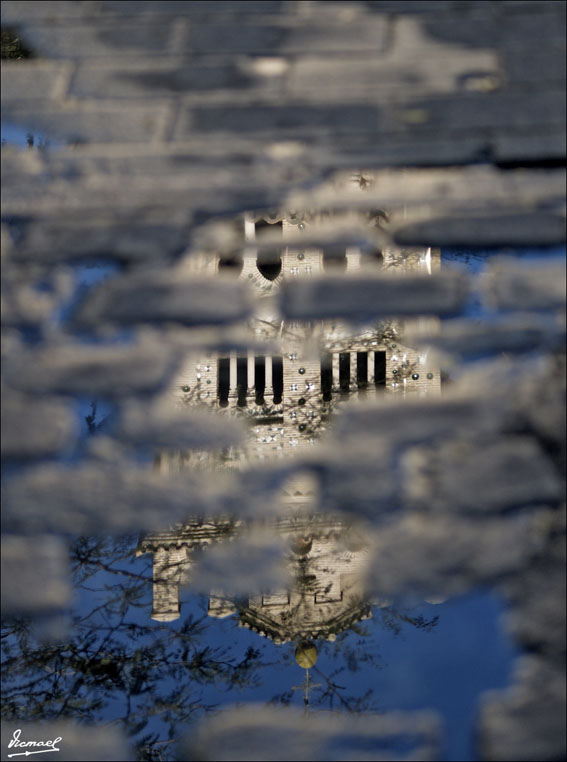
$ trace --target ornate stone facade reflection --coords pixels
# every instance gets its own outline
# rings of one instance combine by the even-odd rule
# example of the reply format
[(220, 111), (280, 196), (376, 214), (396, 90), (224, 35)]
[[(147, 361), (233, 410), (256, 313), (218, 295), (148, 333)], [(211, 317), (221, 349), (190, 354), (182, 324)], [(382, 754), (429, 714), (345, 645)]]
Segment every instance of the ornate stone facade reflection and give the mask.
[[(283, 212), (247, 214), (239, 222), (245, 246), (228, 255), (193, 257), (192, 268), (197, 275), (227, 273), (249, 282), (257, 294), (255, 314), (249, 325), (251, 346), (265, 342), (276, 349), (273, 354), (260, 354), (254, 350), (222, 356), (210, 354), (190, 357), (179, 374), (173, 393), (177, 405), (205, 405), (220, 414), (235, 415), (249, 419), (249, 434), (245, 446), (214, 460), (214, 467), (241, 468), (254, 461), (295, 455), (315, 443), (341, 405), (381, 394), (439, 394), (441, 385), (439, 369), (403, 340), (407, 330), (419, 323), (434, 331), (437, 319), (389, 320), (355, 328), (341, 321), (285, 322), (278, 313), (273, 298), (283, 281), (312, 277), (328, 272), (343, 272), (347, 275), (385, 271), (431, 274), (441, 266), (439, 250), (385, 248), (366, 253), (354, 248), (331, 252), (297, 245), (298, 235), (325, 222), (327, 213)], [(338, 632), (371, 615), (371, 606), (363, 591), (367, 550), (342, 521), (315, 516), (309, 486), (299, 477), (292, 482), (283, 498), (291, 519), (275, 522), (274, 530), (290, 547), (289, 565), (293, 582), (288, 590), (270, 591), (239, 602), (211, 593), (209, 604), (209, 616), (222, 617), (237, 613), (239, 623), (278, 643), (321, 638), (333, 640)], [(138, 545), (138, 554), (154, 553), (154, 590), (152, 618), (168, 622), (180, 617), (179, 586), (190, 582), (194, 552), (245, 531), (245, 522), (189, 521), (183, 527), (143, 537)], [(166, 473), (193, 465), (200, 457), (210, 465), (210, 455), (166, 452), (159, 456), (156, 467)], [(387, 213), (378, 211), (363, 218), (364, 224), (379, 226), (387, 223)], [(272, 234), (270, 248), (265, 250), (261, 241), (266, 231)], [(274, 235), (281, 235), (281, 248), (273, 244)], [(351, 185), (361, 187), (358, 178)]]

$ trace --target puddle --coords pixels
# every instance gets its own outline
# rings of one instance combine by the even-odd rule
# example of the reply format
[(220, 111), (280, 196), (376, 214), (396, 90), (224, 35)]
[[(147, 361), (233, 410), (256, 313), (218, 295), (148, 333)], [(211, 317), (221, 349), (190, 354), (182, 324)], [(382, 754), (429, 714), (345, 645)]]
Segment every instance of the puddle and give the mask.
[[(78, 713), (95, 724), (122, 720), (132, 734), (132, 741), (169, 758), (167, 739), (214, 709), (252, 702), (299, 708), (315, 713), (325, 710), (360, 713), (436, 708), (442, 716), (448, 735), (441, 759), (475, 760), (472, 737), (474, 710), (480, 694), (486, 689), (503, 687), (508, 683), (515, 650), (497, 625), (503, 608), (493, 595), (481, 592), (435, 604), (369, 606), (363, 620), (338, 633), (332, 642), (326, 639), (302, 646), (295, 641), (278, 645), (272, 639), (238, 625), (246, 614), (222, 616), (215, 597), (183, 593), (180, 617), (165, 623), (152, 620), (152, 575), (147, 556), (132, 558), (133, 537), (115, 541), (84, 538), (75, 542), (71, 556), (76, 586), (70, 637), (50, 644), (27, 637), (25, 629), (13, 632), (3, 643), (6, 650), (4, 685), (6, 701), (40, 707), (44, 717)], [(16, 688), (31, 681), (25, 699)], [(43, 677), (34, 682), (39, 664), (43, 664)]]
[[(508, 435), (516, 404), (494, 389), (475, 390), (476, 397), (453, 401), (440, 358), (410, 338), (416, 326), (437, 336), (455, 315), (489, 320), (502, 312), (461, 294), (460, 280), (449, 275), (453, 263), (474, 277), (484, 274), (497, 252), (384, 249), (369, 257), (352, 245), (339, 257), (343, 291), (336, 292), (357, 318), (336, 318), (326, 293), (311, 292), (294, 307), (284, 289), (334, 267), (316, 246), (297, 243), (302, 229), (281, 214), (258, 220), (247, 214), (239, 222), (242, 239), (229, 255), (193, 255), (189, 265), (196, 278), (215, 278), (220, 267), (250, 286), (253, 307), (238, 313), (239, 334), (222, 334), (226, 350), (214, 352), (201, 336), (219, 336), (205, 295), (194, 292), (190, 301), (152, 271), (143, 271), (134, 291), (120, 296), (155, 339), (125, 361), (115, 348), (136, 335), (112, 302), (91, 306), (93, 335), (81, 335), (84, 345), (110, 343), (114, 351), (103, 357), (51, 355), (38, 372), (50, 394), (67, 394), (81, 429), (74, 455), (60, 455), (58, 464), (85, 466), (82, 470), (49, 469), (8, 474), (8, 514), (28, 517), (31, 526), (70, 537), (69, 526), (88, 528), (70, 547), (72, 590), (61, 554), (55, 569), (53, 624), (37, 632), (25, 620), (7, 621), (3, 647), (6, 720), (71, 718), (87, 724), (120, 726), (132, 743), (131, 759), (176, 759), (176, 744), (188, 729), (202, 732), (202, 719), (244, 704), (307, 712), (317, 728), (321, 712), (331, 710), (343, 737), (331, 726), (316, 737), (330, 756), (352, 747), (353, 717), (387, 723), (375, 736), (357, 735), (357, 749), (416, 758), (474, 760), (478, 703), (483, 692), (508, 686), (519, 651), (500, 626), (504, 605), (495, 588), (502, 580), (517, 577), (545, 545), (545, 517), (538, 513), (541, 503), (554, 507), (559, 498), (556, 476), (535, 443), (539, 436), (553, 437), (552, 424), (526, 415), (520, 441)], [(51, 319), (66, 340), (76, 307), (121, 268), (99, 260), (72, 268), (72, 289)], [(419, 740), (391, 720), (397, 711), (433, 710), (438, 718), (418, 726), (436, 751), (417, 752)], [(397, 303), (369, 321), (356, 312), (367, 281), (378, 290), (372, 308), (389, 298), (385, 282), (400, 290)], [(443, 283), (444, 311), (413, 309), (434, 281)], [(281, 254), (275, 267), (261, 258), (259, 238), (266, 233), (276, 236)], [(521, 261), (557, 261), (558, 250), (512, 252)], [(160, 363), (171, 372), (167, 389), (160, 374), (139, 380)], [(23, 616), (34, 612), (34, 601), (14, 595)], [(310, 236), (317, 241), (316, 214), (310, 214)], [(527, 381), (521, 390), (528, 402), (535, 392)], [(455, 367), (466, 374), (470, 365), (466, 355)], [(309, 319), (299, 318), (292, 309), (312, 309)], [(115, 333), (98, 335), (96, 329), (107, 322)], [(87, 395), (91, 382), (107, 393)], [(30, 579), (38, 572), (26, 555)], [(23, 369), (14, 383), (26, 385)], [(525, 296), (537, 305), (538, 292)]]

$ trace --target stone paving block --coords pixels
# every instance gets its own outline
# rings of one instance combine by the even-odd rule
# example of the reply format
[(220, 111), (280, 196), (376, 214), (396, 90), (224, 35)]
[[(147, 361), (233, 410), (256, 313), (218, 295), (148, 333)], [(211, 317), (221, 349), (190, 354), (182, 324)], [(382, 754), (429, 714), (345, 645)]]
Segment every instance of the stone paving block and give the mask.
[[(437, 759), (441, 737), (441, 720), (435, 712), (394, 712), (376, 715), (341, 714), (337, 712), (321, 712), (311, 714), (306, 724), (300, 711), (292, 708), (276, 708), (251, 705), (222, 712), (216, 717), (208, 718), (180, 744), (178, 759), (186, 758), (208, 760), (238, 760), (244, 757), (250, 760), (295, 760), (322, 759), (349, 760), (354, 758), (398, 761), (411, 759), (432, 760)], [(399, 751), (400, 739), (409, 750)], [(373, 749), (371, 758), (367, 749)]]
[(558, 349), (565, 344), (565, 327), (548, 317), (535, 313), (515, 313), (512, 315), (484, 321), (461, 318), (443, 321), (439, 330), (435, 334), (416, 331), (404, 337), (410, 345), (425, 348), (432, 348), (459, 358), (472, 358), (495, 355), (505, 352), (519, 353), (537, 350), (544, 352), (554, 348)]
[(289, 546), (278, 533), (267, 528), (257, 528), (227, 543), (215, 544), (199, 555), (193, 557), (194, 566), (191, 570), (190, 590), (207, 594), (214, 589), (228, 597), (251, 597), (266, 590), (287, 589), (292, 583), (289, 566)]
[(416, 399), (384, 399), (368, 404), (360, 404), (344, 410), (335, 425), (334, 434), (337, 444), (353, 443), (358, 439), (375, 438), (375, 445), (384, 438), (392, 448), (403, 447), (413, 444), (428, 443), (429, 447), (434, 440), (442, 441), (456, 432), (465, 430), (470, 433), (495, 431), (501, 423), (498, 406), (478, 394), (451, 394), (447, 392), (442, 398)]
[(146, 62), (120, 66), (114, 61), (95, 66), (82, 64), (73, 80), (69, 91), (70, 95), (81, 97), (124, 98), (138, 98), (146, 96), (159, 97), (193, 92), (204, 93), (221, 89), (239, 90), (245, 87), (250, 91), (254, 82), (234, 61), (222, 59), (214, 62), (187, 61), (181, 65), (176, 61), (152, 61), (151, 66)]
[(536, 759), (550, 761), (564, 758), (567, 750), (565, 722), (565, 674), (554, 665), (537, 656), (522, 656), (515, 665), (516, 680), (512, 687), (504, 691), (485, 694), (483, 698), (477, 730), (480, 758), (484, 760), (531, 760)]
[(312, 133), (316, 130), (344, 134), (364, 132), (376, 133), (380, 123), (380, 110), (373, 105), (356, 104), (347, 109), (340, 106), (321, 106), (290, 104), (284, 105), (270, 105), (189, 107), (186, 113), (182, 112), (175, 133), (176, 138), (182, 139), (195, 130), (206, 132), (233, 132), (237, 134), (244, 132), (257, 133), (275, 131), (282, 137), (303, 130)]
[(534, 561), (528, 568), (504, 583), (500, 588), (506, 599), (508, 608), (505, 617), (506, 627), (515, 642), (520, 644), (524, 649), (541, 654), (547, 658), (558, 662), (565, 659), (566, 604), (565, 549), (564, 512), (563, 513), (563, 531), (554, 537), (541, 558)]
[(7, 535), (2, 538), (1, 546), (2, 584), (2, 612), (4, 616), (49, 614), (68, 607), (71, 603), (72, 597), (68, 552), (66, 545), (60, 538), (50, 535), (27, 537)]
[(80, 103), (70, 102), (57, 106), (51, 103), (41, 108), (26, 101), (16, 102), (3, 103), (4, 117), (8, 123), (21, 126), (28, 131), (46, 135), (53, 142), (80, 143), (89, 142), (149, 142), (160, 137), (163, 133), (169, 121), (169, 110), (167, 105), (162, 102), (131, 102), (126, 110), (123, 103), (110, 103), (102, 101)]
[(415, 512), (406, 514), (397, 522), (379, 526), (372, 545), (372, 563), (368, 578), (370, 589), (378, 596), (414, 595), (427, 596), (454, 596), (486, 584), (493, 584), (504, 576), (515, 573), (524, 568), (527, 562), (542, 550), (546, 538), (537, 531), (537, 517), (520, 516), (513, 520), (496, 518), (480, 520), (452, 516), (420, 514)]
[[(21, 262), (33, 262), (52, 265), (63, 262), (75, 262), (83, 260), (97, 260), (136, 263), (147, 261), (165, 259), (181, 252), (186, 246), (189, 228), (186, 214), (177, 214), (171, 209), (169, 223), (161, 211), (147, 208), (143, 217), (128, 211), (121, 215), (118, 208), (114, 213), (103, 213), (89, 206), (92, 202), (92, 196), (81, 200), (81, 192), (76, 193), (76, 202), (86, 201), (85, 208), (63, 215), (42, 213), (41, 217), (12, 217), (9, 224), (18, 237), (18, 245), (14, 252), (14, 259)], [(73, 189), (71, 185), (68, 189), (71, 198)]]
[(1, 71), (2, 102), (14, 100), (39, 98), (44, 99), (55, 98), (63, 94), (70, 72), (70, 67), (65, 63), (57, 63), (49, 61), (23, 60), (25, 61), (3, 61)]
[(114, 435), (120, 440), (135, 446), (149, 446), (157, 448), (187, 448), (208, 449), (235, 446), (243, 439), (245, 430), (238, 421), (180, 404), (175, 405), (171, 400), (161, 400), (148, 404), (130, 400), (122, 406)]
[(209, 325), (222, 325), (247, 318), (251, 313), (251, 305), (246, 284), (220, 278), (213, 280), (188, 277), (173, 269), (143, 271), (115, 278), (89, 294), (76, 315), (75, 324), (95, 329), (102, 321), (124, 326), (146, 323), (154, 324), (175, 323), (194, 326)]
[(513, 162), (518, 164), (541, 163), (564, 158), (566, 153), (565, 133), (564, 129), (544, 129), (542, 131), (525, 133), (519, 131), (514, 133), (495, 133), (491, 139), (491, 151), (492, 159), (496, 162)]
[(88, 459), (75, 466), (57, 463), (40, 465), (8, 479), (2, 491), (4, 509), (2, 519), (3, 530), (29, 535), (46, 532), (75, 536), (79, 535), (122, 534), (153, 529), (157, 530), (191, 516), (224, 515), (239, 514), (239, 508), (244, 509), (246, 497), (240, 482), (227, 473), (218, 473), (212, 483), (208, 473), (184, 472), (177, 475), (155, 473), (145, 465), (140, 465), (116, 456), (114, 451), (114, 461)]
[(396, 111), (387, 112), (387, 125), (390, 130), (411, 130), (418, 131), (443, 129), (450, 130), (466, 130), (495, 129), (504, 130), (539, 127), (543, 125), (563, 125), (565, 117), (565, 92), (563, 88), (546, 86), (531, 93), (527, 99), (525, 92), (509, 90), (500, 92), (455, 94), (412, 100), (398, 107)]
[(564, 83), (566, 78), (565, 67), (565, 32), (555, 31), (560, 38), (551, 39), (542, 44), (538, 44), (534, 40), (530, 40), (532, 44), (528, 50), (524, 47), (506, 47), (500, 54), (502, 67), (507, 85), (514, 85), (528, 83), (538, 84), (544, 81), (549, 84)]
[(79, 3), (68, 0), (55, 0), (48, 5), (42, 0), (6, 0), (2, 7), (2, 25), (8, 25), (15, 24), (19, 22), (34, 21), (51, 24), (60, 23), (69, 19), (83, 19), (96, 13), (100, 4), (94, 0), (89, 0)]
[(115, 62), (133, 55), (138, 56), (144, 53), (157, 57), (177, 52), (180, 46), (180, 34), (185, 34), (183, 29), (179, 30), (174, 20), (161, 19), (150, 21), (144, 21), (144, 17), (137, 14), (125, 25), (117, 24), (113, 21), (103, 21), (92, 19), (79, 23), (75, 20), (60, 20), (58, 24), (42, 24), (34, 17), (33, 22), (22, 27), (21, 35), (26, 44), (33, 52), (35, 56), (47, 59), (68, 59), (77, 60), (112, 57)]
[[(563, 243), (566, 239), (565, 218), (562, 213), (555, 214), (517, 209), (512, 213), (498, 213), (499, 210), (486, 209), (485, 214), (443, 211), (438, 215), (434, 212), (430, 214), (429, 219), (415, 221), (410, 214), (406, 220), (399, 220), (392, 227), (393, 239), (398, 246), (418, 246), (429, 245), (437, 247), (453, 247), (466, 246), (478, 248), (505, 246), (549, 246)], [(531, 309), (530, 303), (521, 302), (522, 309)]]
[(317, 477), (320, 493), (320, 505), (331, 514), (336, 513), (366, 519), (377, 525), (393, 513), (399, 510), (401, 501), (400, 488), (389, 443), (378, 438), (371, 442), (361, 434), (360, 438), (350, 440), (347, 448), (335, 444), (333, 448), (319, 449), (316, 454), (303, 460), (303, 465), (308, 467)]
[(566, 268), (564, 260), (551, 263), (526, 264), (514, 262), (511, 258), (503, 257), (491, 264), (484, 282), (484, 299), (488, 306), (502, 310), (516, 309), (520, 304), (523, 309), (545, 310), (564, 309), (566, 302)]
[(4, 360), (4, 372), (7, 383), (20, 390), (30, 393), (38, 393), (38, 375), (41, 379), (41, 392), (54, 394), (99, 395), (113, 397), (154, 392), (160, 389), (169, 379), (180, 359), (173, 357), (171, 349), (163, 344), (158, 337), (140, 335), (132, 344), (90, 345), (71, 340), (55, 341), (51, 344), (47, 343), (37, 349), (24, 350)]
[(170, 15), (195, 16), (203, 15), (210, 18), (211, 14), (228, 14), (237, 16), (247, 14), (278, 14), (286, 11), (290, 6), (289, 0), (239, 0), (237, 4), (231, 0), (215, 0), (214, 11), (209, 0), (145, 0), (141, 3), (136, 0), (106, 0), (97, 4), (102, 14), (135, 15), (141, 11), (150, 16), (157, 14), (162, 17)]
[[(57, 398), (18, 395), (4, 389), (3, 394), (1, 425), (1, 453), (3, 458), (42, 458), (69, 452), (77, 440), (78, 432), (75, 417), (68, 402)], [(37, 371), (35, 371), (33, 388), (29, 390), (35, 395), (37, 394)]]
[(412, 58), (393, 63), (387, 58), (351, 57), (347, 59), (327, 59), (304, 56), (293, 63), (289, 74), (287, 91), (292, 98), (305, 98), (312, 102), (327, 101), (352, 101), (366, 98), (381, 102), (394, 95), (402, 89), (408, 94), (413, 92), (415, 98), (428, 94), (452, 93), (461, 79), (467, 76), (470, 71), (484, 71), (486, 76), (496, 76), (497, 62), (493, 51), (487, 53), (446, 57), (441, 54), (426, 56), (418, 61)]
[(386, 19), (377, 15), (352, 20), (342, 24), (321, 24), (319, 19), (318, 25), (282, 25), (240, 24), (236, 35), (233, 24), (200, 24), (189, 31), (188, 52), (200, 54), (222, 53), (251, 54), (293, 54), (302, 53), (307, 50), (314, 54), (345, 52), (379, 52), (384, 49), (386, 43), (387, 27)]
[(13, 733), (19, 729), (21, 732), (18, 737), (21, 742), (36, 741), (59, 740), (55, 747), (60, 750), (55, 753), (58, 759), (67, 762), (119, 762), (133, 758), (133, 750), (129, 748), (128, 741), (120, 730), (115, 727), (106, 727), (102, 733), (100, 726), (78, 725), (68, 721), (53, 721), (47, 722), (34, 723), (24, 722), (2, 722), (2, 760), (9, 760), (9, 754), (16, 747), (8, 748), (8, 744), (14, 737)]
[(461, 273), (447, 271), (431, 276), (393, 276), (357, 278), (345, 278), (330, 276), (284, 285), (281, 291), (281, 310), (288, 319), (304, 320), (340, 317), (356, 321), (388, 316), (404, 315), (457, 314), (465, 304), (468, 286), (467, 278)]
[(533, 439), (526, 437), (504, 437), (474, 440), (455, 437), (438, 446), (411, 450), (405, 454), (403, 463), (404, 475), (402, 480), (406, 489), (406, 495), (411, 504), (425, 510), (459, 512), (470, 514), (490, 514), (542, 504), (558, 505), (563, 496), (562, 483), (553, 465)]

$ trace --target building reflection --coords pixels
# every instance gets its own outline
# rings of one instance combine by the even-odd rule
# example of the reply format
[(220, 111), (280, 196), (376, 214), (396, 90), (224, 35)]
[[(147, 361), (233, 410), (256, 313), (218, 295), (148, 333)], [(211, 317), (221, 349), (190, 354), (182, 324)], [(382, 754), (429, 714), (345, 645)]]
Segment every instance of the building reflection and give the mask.
[[(278, 314), (272, 297), (283, 282), (330, 272), (354, 274), (389, 272), (431, 275), (441, 266), (439, 250), (381, 248), (371, 252), (348, 248), (344, 252), (297, 246), (299, 233), (326, 224), (329, 214), (278, 211), (246, 215), (238, 222), (244, 245), (227, 254), (194, 256), (190, 267), (196, 274), (214, 277), (224, 273), (249, 282), (257, 297), (255, 317), (249, 322), (250, 351), (221, 354), (206, 353), (188, 358), (172, 390), (177, 405), (205, 405), (220, 414), (237, 415), (249, 420), (249, 434), (243, 447), (224, 452), (222, 458), (201, 453), (162, 452), (155, 465), (164, 474), (189, 467), (200, 458), (214, 467), (243, 468), (254, 461), (290, 456), (314, 445), (340, 405), (382, 394), (428, 395), (440, 393), (440, 372), (421, 352), (405, 343), (404, 335), (418, 323), (432, 333), (439, 321), (431, 317), (403, 321), (394, 319), (356, 328), (340, 321), (284, 322)], [(341, 520), (314, 514), (314, 501), (299, 479), (283, 498), (288, 517), (275, 522), (272, 530), (287, 543), (292, 583), (287, 587), (235, 599), (215, 590), (210, 593), (208, 611), (210, 617), (238, 616), (238, 624), (276, 643), (298, 643), (298, 664), (317, 656), (309, 646), (318, 640), (333, 641), (339, 633), (371, 615), (372, 607), (389, 603), (369, 599), (364, 588), (369, 549), (363, 540)], [(179, 587), (190, 583), (196, 556), (205, 548), (241, 535), (250, 527), (239, 520), (204, 521), (193, 518), (175, 529), (148, 534), (140, 539), (137, 554), (153, 553), (153, 619), (167, 623), (180, 617)], [(364, 215), (363, 224), (380, 228), (388, 218), (383, 211)], [(276, 350), (265, 354), (253, 348), (266, 342)], [(270, 234), (270, 247), (266, 250), (262, 241), (267, 230)]]

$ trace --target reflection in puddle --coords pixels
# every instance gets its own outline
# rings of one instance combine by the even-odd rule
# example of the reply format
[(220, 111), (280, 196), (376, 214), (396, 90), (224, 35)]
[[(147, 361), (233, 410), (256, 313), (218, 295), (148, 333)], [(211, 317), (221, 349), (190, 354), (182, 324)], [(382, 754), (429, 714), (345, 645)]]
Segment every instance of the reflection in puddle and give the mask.
[[(380, 523), (368, 526), (350, 518), (348, 487), (325, 496), (317, 457), (344, 411), (357, 408), (365, 415), (365, 402), (414, 404), (421, 398), (439, 401), (442, 388), (441, 368), (434, 356), (412, 344), (411, 335), (439, 336), (443, 324), (436, 315), (349, 322), (331, 319), (304, 321), (283, 319), (278, 298), (285, 283), (341, 273), (346, 290), (352, 277), (434, 276), (442, 267), (439, 250), (317, 246), (330, 214), (278, 212), (246, 215), (237, 224), (242, 244), (216, 254), (193, 254), (181, 265), (197, 277), (242, 279), (255, 293), (255, 310), (238, 340), (215, 352), (205, 346), (189, 352), (165, 396), (170, 425), (172, 409), (179, 414), (202, 409), (218, 421), (243, 423), (245, 436), (237, 445), (184, 448), (163, 447), (155, 456), (152, 469), (169, 482), (195, 469), (215, 483), (225, 473), (251, 474), (250, 505), (222, 516), (193, 515), (197, 498), (187, 488), (185, 520), (135, 538), (77, 538), (70, 551), (76, 599), (71, 633), (47, 634), (21, 619), (7, 625), (4, 646), (6, 719), (68, 717), (94, 723), (120, 723), (131, 737), (137, 759), (175, 759), (179, 735), (217, 707), (258, 701), (271, 704), (246, 718), (231, 709), (218, 727), (204, 725), (187, 753), (195, 755), (210, 743), (220, 756), (232, 742), (231, 729), (271, 735), (273, 726), (296, 722), (289, 707), (340, 712), (330, 729), (319, 715), (302, 743), (315, 745), (306, 758), (334, 758), (346, 746), (390, 758), (473, 759), (471, 716), (480, 691), (507, 684), (512, 651), (496, 624), (501, 605), (488, 594), (452, 599), (442, 592), (413, 599), (381, 597), (375, 556)], [(150, 405), (130, 408), (131, 420), (125, 415), (126, 405), (82, 400), (83, 415), (90, 435), (104, 434), (90, 447), (94, 455), (112, 443), (105, 460), (160, 436), (160, 418)], [(324, 466), (330, 472), (342, 459), (366, 457), (352, 483), (370, 514), (391, 496), (375, 492), (386, 483), (368, 477), (368, 467), (388, 469), (376, 440), (358, 441), (356, 428), (343, 427), (335, 458)], [(434, 707), (447, 724), (449, 748), (440, 752), (441, 732), (436, 716), (412, 719), (388, 713), (397, 709), (417, 710)], [(117, 268), (78, 269), (75, 286), (89, 292)], [(403, 531), (414, 537), (428, 513), (408, 514), (397, 546), (403, 554)], [(451, 540), (444, 518), (437, 516), (423, 548), (438, 547), (437, 529)], [(368, 230), (387, 224), (387, 214), (377, 211), (363, 218)], [(82, 297), (76, 294), (58, 318), (63, 324)], [(270, 466), (292, 464), (270, 484)], [(89, 474), (84, 486), (95, 494), (101, 487)], [(116, 489), (116, 511), (129, 500)], [(350, 715), (360, 715), (356, 734)], [(113, 429), (114, 410), (123, 428)], [(421, 443), (418, 431), (408, 442)], [(258, 473), (266, 472), (264, 491)], [(114, 434), (121, 444), (112, 450)], [(195, 442), (207, 440), (197, 431)]]

